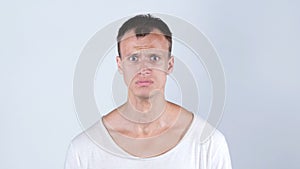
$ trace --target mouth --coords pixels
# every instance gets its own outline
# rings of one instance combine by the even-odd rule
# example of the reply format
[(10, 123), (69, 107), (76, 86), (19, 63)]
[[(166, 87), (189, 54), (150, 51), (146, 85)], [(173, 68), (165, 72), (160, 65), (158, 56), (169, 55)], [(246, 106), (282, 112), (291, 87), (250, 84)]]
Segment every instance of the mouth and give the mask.
[(137, 80), (135, 84), (140, 87), (147, 87), (151, 85), (152, 83), (153, 85), (153, 81), (149, 80), (139, 80), (138, 82)]

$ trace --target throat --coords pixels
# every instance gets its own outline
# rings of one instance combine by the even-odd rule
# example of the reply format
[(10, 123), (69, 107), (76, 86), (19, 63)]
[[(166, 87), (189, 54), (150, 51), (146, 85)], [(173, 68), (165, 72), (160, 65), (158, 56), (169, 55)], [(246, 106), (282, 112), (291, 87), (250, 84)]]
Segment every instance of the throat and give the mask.
[(167, 130), (168, 128), (166, 124), (162, 124), (159, 122), (152, 122), (154, 123), (146, 124), (135, 124), (133, 127), (133, 131), (135, 131), (133, 135), (136, 135), (133, 137), (140, 138), (145, 138), (154, 137), (161, 134)]
[(146, 132), (150, 130), (146, 129), (148, 128), (148, 124), (153, 122), (159, 119), (167, 110), (167, 103), (162, 96), (157, 98), (149, 99), (147, 100), (131, 99), (126, 103), (122, 107), (118, 112), (122, 117), (130, 122), (138, 125), (139, 130), (143, 131), (145, 130)]

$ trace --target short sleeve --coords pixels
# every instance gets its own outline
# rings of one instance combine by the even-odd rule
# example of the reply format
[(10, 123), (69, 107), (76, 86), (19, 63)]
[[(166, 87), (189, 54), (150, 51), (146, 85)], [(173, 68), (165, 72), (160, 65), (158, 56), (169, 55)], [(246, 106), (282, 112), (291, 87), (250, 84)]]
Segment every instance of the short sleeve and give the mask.
[(72, 143), (71, 143), (68, 149), (65, 162), (65, 169), (83, 169), (80, 166), (80, 160), (78, 154), (77, 152), (76, 154), (76, 151)]
[(220, 143), (220, 144), (214, 153), (212, 161), (211, 169), (232, 169), (230, 155), (228, 146), (226, 141), (224, 137), (223, 137)]

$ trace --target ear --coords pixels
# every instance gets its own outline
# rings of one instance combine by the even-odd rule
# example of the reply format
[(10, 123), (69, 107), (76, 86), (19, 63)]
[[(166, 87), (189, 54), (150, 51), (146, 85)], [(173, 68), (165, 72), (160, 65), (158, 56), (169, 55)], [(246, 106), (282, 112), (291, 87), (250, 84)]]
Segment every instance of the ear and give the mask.
[(174, 56), (171, 56), (171, 57), (168, 62), (168, 67), (167, 74), (168, 74), (172, 73), (174, 66)]
[(123, 74), (123, 68), (121, 62), (122, 62), (121, 57), (122, 56), (116, 56), (116, 60), (119, 73), (122, 74)]

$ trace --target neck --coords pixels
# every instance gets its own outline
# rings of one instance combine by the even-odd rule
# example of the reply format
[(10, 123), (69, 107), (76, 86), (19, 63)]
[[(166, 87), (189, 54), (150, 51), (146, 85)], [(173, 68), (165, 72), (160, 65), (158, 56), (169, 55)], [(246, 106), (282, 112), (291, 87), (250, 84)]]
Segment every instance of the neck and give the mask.
[(121, 111), (120, 112), (123, 117), (132, 122), (137, 123), (143, 123), (143, 124), (152, 122), (159, 119), (166, 109), (167, 102), (165, 99), (163, 94), (159, 93), (150, 97), (144, 98), (133, 96), (129, 94), (128, 96), (128, 100)]

